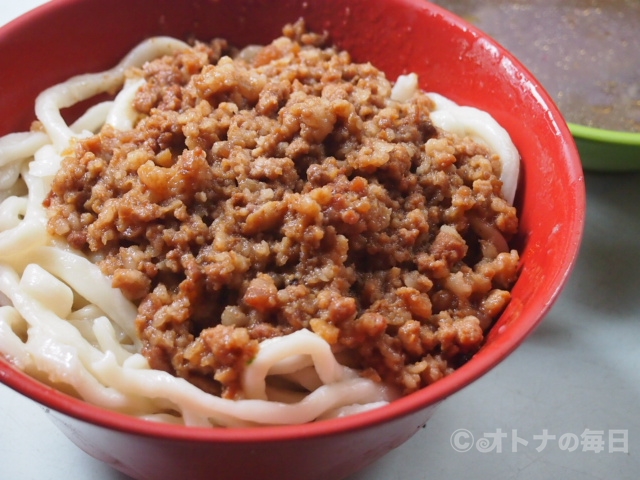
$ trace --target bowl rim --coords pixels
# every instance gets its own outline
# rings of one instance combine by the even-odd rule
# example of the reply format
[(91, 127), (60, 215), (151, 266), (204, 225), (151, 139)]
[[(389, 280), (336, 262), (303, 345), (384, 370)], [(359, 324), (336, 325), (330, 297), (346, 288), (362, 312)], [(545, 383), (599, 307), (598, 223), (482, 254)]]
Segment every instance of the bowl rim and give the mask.
[(621, 145), (636, 146), (640, 147), (640, 133), (605, 129), (568, 122), (568, 125), (574, 137), (580, 139), (588, 140), (615, 145)]
[[(492, 346), (489, 354), (482, 354), (482, 350), (469, 362), (448, 376), (417, 392), (393, 401), (387, 405), (365, 412), (345, 417), (298, 425), (282, 425), (236, 428), (196, 427), (153, 422), (96, 406), (61, 392), (40, 382), (20, 371), (0, 356), (0, 381), (54, 413), (105, 428), (125, 432), (142, 437), (212, 443), (225, 442), (260, 443), (299, 440), (338, 434), (342, 432), (373, 428), (377, 425), (405, 417), (419, 410), (434, 407), (443, 400), (480, 378), (501, 362), (521, 344), (543, 319), (555, 301), (574, 267), (583, 233), (585, 205), (586, 201), (579, 157), (574, 144), (567, 143), (564, 149), (571, 163), (568, 169), (575, 179), (572, 185), (576, 192), (576, 203), (580, 208), (580, 213), (570, 220), (575, 227), (568, 241), (572, 247), (563, 257), (563, 263), (550, 289), (534, 308), (541, 313), (532, 321), (519, 324)], [(393, 0), (422, 10), (427, 9), (438, 15), (450, 25), (481, 37), (503, 57), (508, 59), (524, 75), (540, 85), (529, 70), (509, 51), (476, 27), (440, 6), (421, 0)], [(61, 7), (83, 2), (85, 0), (52, 0), (22, 15), (0, 28), (0, 38)], [(570, 132), (560, 112), (546, 90), (540, 88), (537, 92), (539, 102), (545, 106), (556, 121), (560, 130), (559, 135), (570, 138)]]

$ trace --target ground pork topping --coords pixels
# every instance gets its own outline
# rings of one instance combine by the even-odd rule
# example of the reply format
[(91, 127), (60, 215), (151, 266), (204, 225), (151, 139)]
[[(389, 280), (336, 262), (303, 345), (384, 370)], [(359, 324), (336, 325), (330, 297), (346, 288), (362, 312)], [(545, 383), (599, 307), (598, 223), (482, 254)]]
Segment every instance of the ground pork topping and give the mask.
[(242, 398), (241, 372), (255, 355), (262, 340), (308, 328), (329, 342), (338, 358), (368, 376), (389, 383), (405, 395), (438, 380), (466, 361), (482, 345), (484, 336), (506, 304), (517, 273), (518, 255), (507, 243), (519, 226), (515, 209), (501, 197), (500, 160), (482, 144), (435, 129), (428, 114), (435, 107), (427, 95), (419, 92), (404, 103), (390, 99), (392, 84), (373, 65), (353, 63), (348, 54), (329, 45), (323, 36), (306, 32), (301, 22), (285, 27), (283, 36), (266, 46), (237, 51), (221, 39), (199, 44), (173, 57), (160, 58), (131, 73), (147, 80), (134, 99), (139, 118), (133, 130), (119, 131), (107, 125), (98, 134), (78, 141), (56, 176), (46, 203), (50, 213), (49, 231), (96, 258), (103, 272), (138, 306), (137, 328), (149, 365), (183, 377), (207, 391), (228, 398)]

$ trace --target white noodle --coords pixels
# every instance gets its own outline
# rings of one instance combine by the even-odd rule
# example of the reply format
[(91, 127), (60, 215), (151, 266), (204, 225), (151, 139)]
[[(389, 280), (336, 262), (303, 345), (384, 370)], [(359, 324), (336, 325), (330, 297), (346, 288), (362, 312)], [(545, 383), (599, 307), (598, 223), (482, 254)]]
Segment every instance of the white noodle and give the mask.
[(87, 132), (96, 133), (104, 124), (109, 113), (113, 108), (113, 101), (105, 101), (92, 106), (85, 111), (82, 116), (77, 119), (70, 127), (73, 132), (83, 136), (87, 134)]
[[(502, 170), (500, 178), (502, 182), (502, 192), (506, 201), (512, 205), (515, 197), (520, 167), (520, 156), (507, 131), (488, 113), (473, 107), (459, 105), (447, 98), (437, 93), (428, 93), (436, 106), (436, 110), (430, 113), (430, 117), (433, 124), (440, 129), (456, 134), (462, 138), (468, 136), (479, 142), (483, 143), (495, 154), (501, 159)], [(401, 102), (408, 101), (418, 89), (418, 76), (414, 73), (399, 76), (392, 90), (391, 99)]]
[(10, 261), (26, 253), (32, 248), (42, 245), (47, 242), (46, 231), (47, 216), (42, 203), (48, 190), (41, 179), (30, 174), (25, 166), (22, 166), (21, 176), (28, 188), (28, 195), (26, 198), (26, 208), (23, 213), (17, 214), (24, 219), (13, 228), (6, 230), (0, 232), (0, 261)]
[(22, 221), (22, 217), (24, 216), (28, 202), (26, 198), (9, 195), (0, 205), (0, 231), (16, 228)]
[(39, 148), (49, 142), (49, 138), (45, 133), (39, 132), (21, 132), (17, 133), (12, 133), (0, 138), (0, 167), (29, 157), (33, 155)]
[(128, 79), (125, 83), (123, 88), (117, 96), (113, 105), (106, 118), (105, 122), (117, 129), (122, 131), (132, 129), (135, 123), (137, 114), (133, 106), (133, 101), (138, 90), (146, 81), (142, 78), (138, 79)]
[(23, 341), (20, 337), (21, 333), (26, 334), (28, 325), (13, 306), (7, 305), (0, 307), (0, 317), (3, 321), (0, 321), (0, 350), (6, 358), (10, 360), (14, 365), (24, 371), (32, 362), (31, 358), (27, 352)]
[(7, 189), (14, 185), (19, 178), (20, 170), (20, 164), (15, 163), (13, 164), (8, 164), (0, 167), (0, 189)]
[(169, 37), (155, 37), (146, 40), (137, 46), (117, 65), (113, 68), (104, 72), (77, 76), (46, 90), (39, 95), (36, 101), (36, 115), (43, 124), (53, 144), (60, 153), (69, 143), (76, 134), (66, 123), (62, 117), (60, 110), (104, 92), (113, 91), (121, 87), (125, 77), (125, 70), (135, 66), (141, 66), (146, 62), (160, 56), (174, 54), (189, 47), (186, 43)]

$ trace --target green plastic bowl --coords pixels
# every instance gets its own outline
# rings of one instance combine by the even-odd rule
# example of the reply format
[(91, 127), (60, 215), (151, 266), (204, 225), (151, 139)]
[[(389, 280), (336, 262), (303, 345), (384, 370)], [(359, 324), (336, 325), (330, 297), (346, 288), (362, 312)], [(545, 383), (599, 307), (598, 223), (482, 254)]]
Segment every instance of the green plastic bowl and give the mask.
[(622, 132), (602, 129), (569, 123), (569, 127), (577, 144), (583, 167), (586, 171), (611, 172), (640, 171), (640, 133)]
[(624, 132), (584, 126), (569, 122), (569, 127), (578, 147), (583, 168), (588, 171), (603, 172), (623, 172), (640, 171), (640, 133)]

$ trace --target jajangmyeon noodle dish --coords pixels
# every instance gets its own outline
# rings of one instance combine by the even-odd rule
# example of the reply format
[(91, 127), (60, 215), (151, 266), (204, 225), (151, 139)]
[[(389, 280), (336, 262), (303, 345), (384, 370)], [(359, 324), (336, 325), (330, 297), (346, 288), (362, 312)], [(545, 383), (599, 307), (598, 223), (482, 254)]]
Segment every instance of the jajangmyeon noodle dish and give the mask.
[[(487, 113), (420, 90), (415, 73), (391, 80), (369, 63), (356, 63), (323, 35), (307, 32), (302, 21), (284, 28), (283, 35), (267, 45), (236, 48), (222, 39), (188, 43), (165, 37), (147, 38), (111, 70), (78, 76), (44, 91), (37, 97), (31, 131), (10, 134), (0, 139), (0, 348), (4, 359), (41, 381), (98, 406), (151, 420), (198, 426), (238, 426), (303, 423), (372, 409), (432, 384), (464, 364), (480, 348), (489, 329), (509, 301), (518, 270), (518, 252), (508, 246), (518, 227), (514, 198), (520, 158), (506, 131)], [(110, 96), (70, 121), (61, 113), (69, 107), (107, 92)]]

